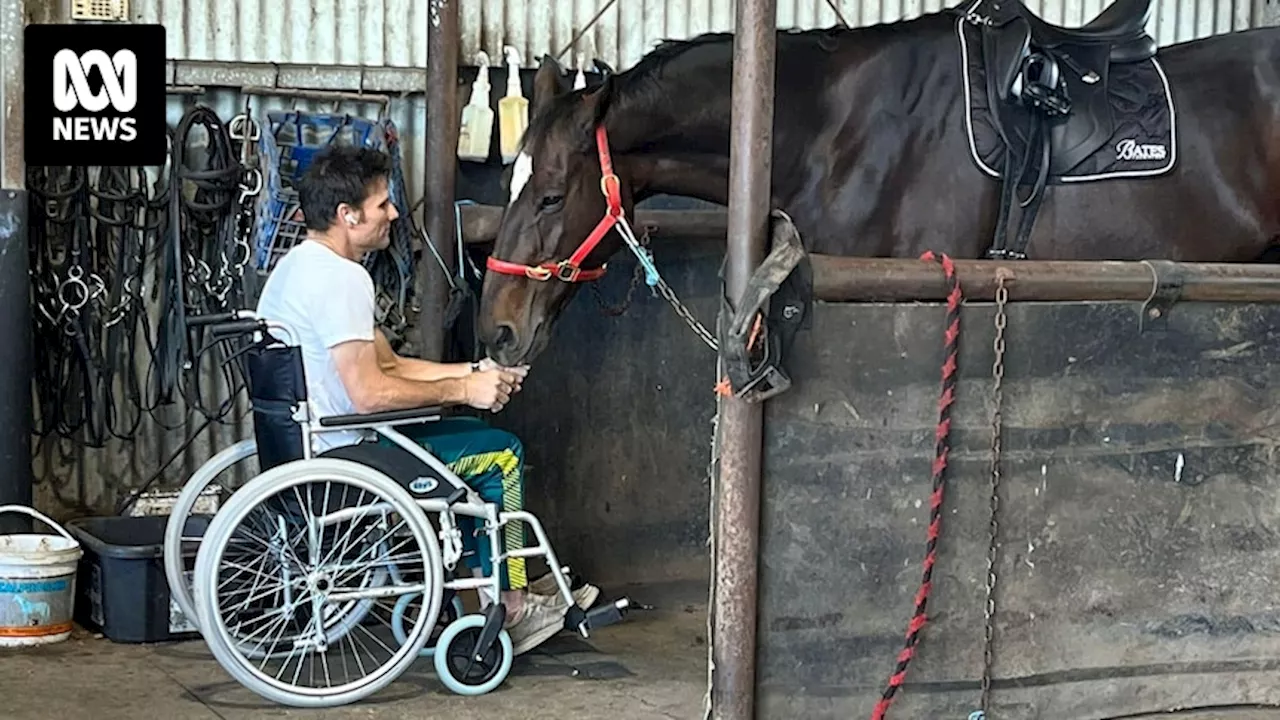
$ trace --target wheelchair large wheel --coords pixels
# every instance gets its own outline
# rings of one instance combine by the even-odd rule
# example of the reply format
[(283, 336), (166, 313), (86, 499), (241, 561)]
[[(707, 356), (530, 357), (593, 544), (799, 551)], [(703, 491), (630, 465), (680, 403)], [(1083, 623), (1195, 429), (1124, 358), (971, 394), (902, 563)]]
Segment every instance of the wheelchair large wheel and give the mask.
[[(217, 660), (240, 683), (265, 698), (286, 705), (311, 708), (343, 705), (368, 697), (396, 679), (416, 658), (442, 610), (443, 569), (438, 542), (424, 513), (398, 483), (372, 468), (345, 460), (320, 458), (286, 463), (260, 475), (235, 493), (215, 516), (198, 551), (193, 595), (203, 636)], [(391, 622), (400, 596), (422, 596), (428, 601), (403, 617), (405, 640), (398, 643)], [(376, 574), (382, 582), (368, 582)]]
[(163, 563), (170, 594), (181, 610), (186, 619), (199, 629), (199, 622), (192, 597), (191, 584), (183, 557), (183, 549), (200, 544), (201, 538), (193, 534), (189, 525), (194, 507), (208, 487), (224, 472), (240, 462), (256, 455), (256, 442), (251, 438), (236, 443), (213, 456), (194, 473), (183, 487), (172, 508), (167, 525), (163, 545)]
[(450, 624), (441, 635), (437, 643), (433, 660), (438, 677), (447, 688), (460, 695), (472, 696), (486, 694), (499, 686), (509, 674), (514, 658), (513, 645), (508, 632), (505, 628), (499, 631), (497, 640), (483, 653), (474, 654), (475, 645), (482, 633), (487, 618), (481, 614), (470, 614), (462, 617)]

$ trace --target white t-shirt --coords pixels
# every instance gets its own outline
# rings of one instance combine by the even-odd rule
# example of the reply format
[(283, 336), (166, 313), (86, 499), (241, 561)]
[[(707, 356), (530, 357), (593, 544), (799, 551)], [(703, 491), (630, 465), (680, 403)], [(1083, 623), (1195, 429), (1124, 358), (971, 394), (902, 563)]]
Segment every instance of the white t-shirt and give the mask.
[[(287, 324), (301, 348), (313, 420), (326, 416), (352, 414), (357, 412), (342, 382), (329, 349), (350, 340), (374, 340), (375, 318), (375, 292), (371, 277), (362, 265), (341, 256), (326, 246), (312, 240), (303, 240), (278, 261), (263, 287), (257, 307), (260, 317)], [(363, 437), (362, 432), (354, 430), (335, 431), (325, 430), (314, 437), (313, 452), (319, 453), (330, 448), (355, 443)], [(281, 340), (288, 342), (287, 336), (277, 333)]]

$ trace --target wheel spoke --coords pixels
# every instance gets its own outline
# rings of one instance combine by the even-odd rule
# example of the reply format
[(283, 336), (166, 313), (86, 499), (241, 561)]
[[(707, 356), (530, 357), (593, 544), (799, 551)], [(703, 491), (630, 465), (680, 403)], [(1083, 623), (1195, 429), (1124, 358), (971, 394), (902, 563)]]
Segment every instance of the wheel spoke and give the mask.
[[(393, 681), (413, 661), (436, 628), (443, 585), (443, 569), (433, 528), (407, 491), (372, 470), (346, 461), (317, 459), (275, 467), (244, 486), (215, 517), (202, 543), (200, 562), (216, 564), (216, 572), (199, 571), (209, 584), (209, 618), (217, 626), (204, 631), (218, 661), (251, 690), (282, 703), (312, 707), (345, 704)], [(403, 603), (400, 614), (392, 611), (400, 597), (425, 594), (431, 602)], [(251, 540), (252, 547), (233, 545), (231, 538)], [(393, 620), (404, 632), (393, 631)], [(320, 469), (333, 470), (318, 478)]]

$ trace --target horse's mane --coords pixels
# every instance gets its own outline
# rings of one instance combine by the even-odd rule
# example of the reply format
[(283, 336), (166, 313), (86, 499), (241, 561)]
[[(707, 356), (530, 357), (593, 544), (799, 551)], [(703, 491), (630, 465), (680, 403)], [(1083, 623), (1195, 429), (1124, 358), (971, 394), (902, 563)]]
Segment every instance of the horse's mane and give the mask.
[(571, 116), (580, 105), (583, 96), (604, 89), (611, 93), (611, 101), (624, 97), (628, 99), (647, 100), (652, 98), (642, 96), (646, 92), (655, 94), (659, 92), (655, 81), (669, 63), (679, 59), (691, 50), (719, 43), (730, 43), (729, 49), (731, 53), (732, 32), (703, 33), (687, 40), (664, 39), (631, 67), (614, 75), (612, 82), (605, 85), (574, 90), (556, 97), (546, 106), (545, 110), (531, 117), (523, 138), (522, 145), (536, 138), (545, 137), (557, 124)]
[[(708, 32), (686, 39), (664, 38), (631, 67), (614, 75), (613, 82), (603, 86), (611, 93), (610, 102), (635, 101), (641, 105), (669, 100), (658, 81), (666, 68), (696, 50), (713, 47), (723, 52), (727, 60), (732, 57), (734, 33), (730, 32)], [(835, 44), (849, 42), (864, 43), (881, 34), (900, 31), (904, 23), (914, 22), (910, 19), (865, 26), (848, 27), (841, 25), (822, 28), (779, 28), (778, 51), (798, 45), (819, 45), (829, 52)], [(531, 118), (524, 139), (542, 138), (560, 122), (571, 116), (580, 105), (583, 96), (601, 90), (601, 85), (572, 91), (556, 97), (546, 107), (545, 111)]]

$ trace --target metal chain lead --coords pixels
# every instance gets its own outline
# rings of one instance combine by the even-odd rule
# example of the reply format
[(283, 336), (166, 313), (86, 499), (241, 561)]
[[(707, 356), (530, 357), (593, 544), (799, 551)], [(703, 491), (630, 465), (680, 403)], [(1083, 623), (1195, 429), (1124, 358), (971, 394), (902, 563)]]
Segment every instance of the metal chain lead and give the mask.
[(989, 708), (994, 630), (995, 603), (994, 592), (997, 581), (995, 567), (997, 549), (1001, 444), (1004, 359), (1005, 344), (1004, 333), (1007, 321), (1006, 310), (1008, 291), (1005, 284), (1007, 275), (1002, 268), (997, 274), (997, 279), (993, 377), (993, 399), (991, 457), (991, 482), (989, 538), (987, 561), (986, 594), (984, 609), (985, 630), (980, 712), (973, 715), (984, 720), (990, 720)]
[[(715, 336), (703, 326), (686, 306), (677, 298), (675, 293), (655, 270), (655, 284), (659, 292), (668, 302), (675, 311), (713, 352), (718, 352), (718, 342)], [(643, 264), (652, 262), (650, 258), (635, 237), (630, 225), (623, 219), (616, 226), (618, 231), (637, 258)]]
[[(598, 283), (591, 283), (590, 288), (593, 293), (602, 313), (608, 316), (620, 316), (628, 310), (633, 300), (634, 294), (646, 272), (643, 263), (637, 262), (622, 303), (616, 306), (610, 305), (606, 302), (599, 288)], [(647, 248), (650, 240), (650, 227), (646, 227), (639, 242), (642, 247)]]
[(675, 311), (702, 340), (713, 351), (718, 352), (718, 341), (693, 315), (689, 309), (683, 305), (663, 279), (659, 278), (657, 285), (659, 292), (672, 306)]

